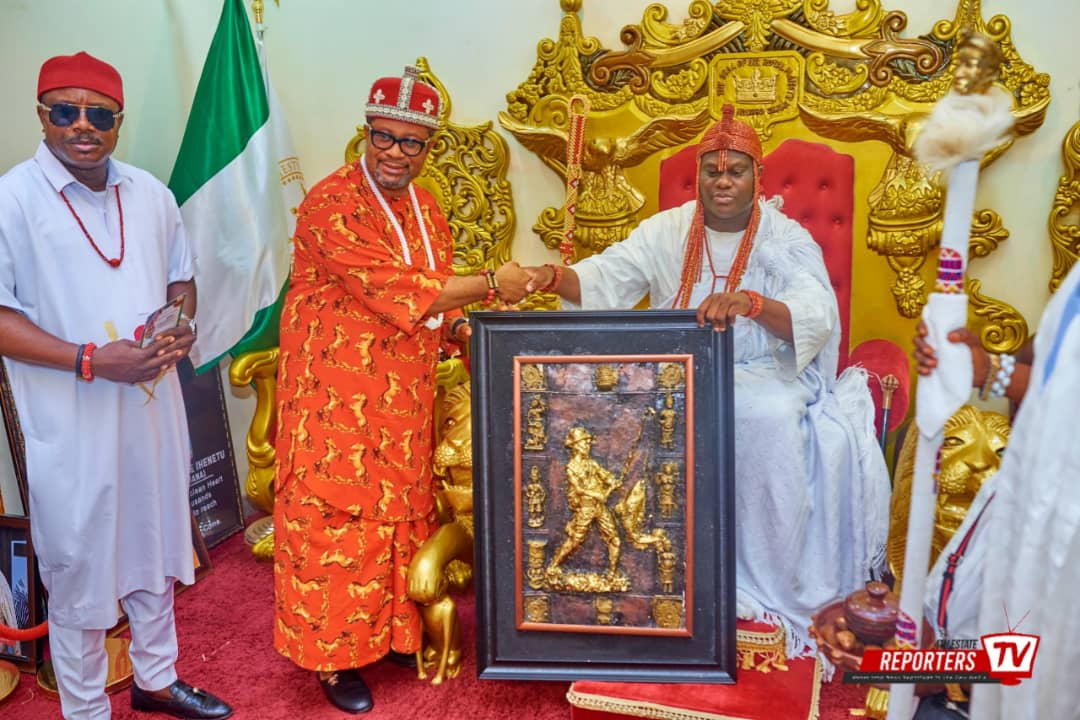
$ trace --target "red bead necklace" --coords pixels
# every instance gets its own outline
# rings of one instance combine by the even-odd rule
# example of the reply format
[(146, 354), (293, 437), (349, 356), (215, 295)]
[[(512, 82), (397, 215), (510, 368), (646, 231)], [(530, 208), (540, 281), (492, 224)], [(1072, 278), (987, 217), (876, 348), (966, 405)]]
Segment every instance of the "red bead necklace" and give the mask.
[(59, 193), (87, 239), (99, 257), (113, 268), (119, 267), (123, 260), (125, 252), (125, 243), (124, 224), (122, 207), (119, 190), (119, 185), (114, 186), (119, 216), (120, 236), (120, 253), (118, 258), (107, 258), (95, 242), (87, 230), (78, 214), (64, 194), (62, 189)]

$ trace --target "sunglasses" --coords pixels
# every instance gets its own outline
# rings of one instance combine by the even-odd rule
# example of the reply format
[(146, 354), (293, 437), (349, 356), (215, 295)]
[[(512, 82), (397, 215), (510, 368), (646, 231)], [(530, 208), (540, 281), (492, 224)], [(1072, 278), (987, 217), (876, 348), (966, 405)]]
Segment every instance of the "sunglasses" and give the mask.
[(424, 149), (428, 141), (411, 138), (399, 138), (389, 133), (375, 129), (368, 125), (368, 136), (371, 143), (374, 147), (383, 150), (388, 150), (396, 144), (400, 146), (401, 151), (404, 155), (412, 157), (418, 156)]
[(58, 127), (68, 127), (74, 124), (83, 113), (88, 121), (97, 131), (106, 132), (111, 130), (115, 127), (117, 118), (122, 117), (124, 112), (114, 112), (107, 108), (96, 106), (82, 106), (65, 103), (58, 103), (51, 106), (39, 102), (39, 107), (47, 111), (50, 123)]

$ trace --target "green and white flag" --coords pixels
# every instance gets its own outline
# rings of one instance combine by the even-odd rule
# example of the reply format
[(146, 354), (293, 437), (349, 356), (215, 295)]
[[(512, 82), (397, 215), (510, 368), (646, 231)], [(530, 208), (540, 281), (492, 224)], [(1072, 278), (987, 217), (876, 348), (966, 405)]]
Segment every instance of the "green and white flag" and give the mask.
[(198, 340), (190, 354), (198, 372), (215, 365), (223, 355), (276, 345), (281, 302), (290, 270), (296, 208), (304, 196), (303, 179), (289, 133), (241, 0), (226, 0), (200, 79), (169, 186), (175, 195), (195, 257), (198, 304)]

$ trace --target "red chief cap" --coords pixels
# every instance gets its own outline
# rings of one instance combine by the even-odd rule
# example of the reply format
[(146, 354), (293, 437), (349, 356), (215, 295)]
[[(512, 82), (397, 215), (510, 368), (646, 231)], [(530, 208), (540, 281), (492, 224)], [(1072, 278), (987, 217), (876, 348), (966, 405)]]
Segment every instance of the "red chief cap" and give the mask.
[(120, 74), (113, 66), (92, 56), (85, 52), (79, 52), (73, 55), (52, 57), (44, 62), (39, 73), (37, 96), (39, 100), (47, 92), (61, 88), (79, 88), (95, 91), (116, 101), (122, 110), (124, 105), (122, 81)]
[(710, 128), (703, 137), (697, 153), (699, 158), (705, 153), (723, 150), (733, 150), (750, 156), (757, 163), (761, 163), (763, 156), (760, 140), (755, 130), (748, 124), (734, 118), (734, 107), (729, 104), (723, 107), (721, 120)]
[(366, 117), (379, 117), (408, 122), (434, 129), (439, 129), (440, 98), (437, 89), (420, 81), (418, 75), (419, 69), (407, 65), (403, 77), (386, 77), (376, 80), (372, 86), (366, 107)]

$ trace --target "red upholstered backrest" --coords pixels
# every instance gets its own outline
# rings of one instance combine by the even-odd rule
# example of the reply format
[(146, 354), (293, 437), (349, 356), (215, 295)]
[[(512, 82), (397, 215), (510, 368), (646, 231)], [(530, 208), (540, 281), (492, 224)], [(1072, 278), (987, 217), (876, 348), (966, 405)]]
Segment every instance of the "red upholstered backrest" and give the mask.
[[(846, 367), (848, 358), (852, 255), (853, 249), (854, 163), (852, 156), (839, 153), (826, 145), (789, 138), (764, 159), (762, 182), (765, 196), (781, 195), (784, 200), (783, 212), (802, 224), (821, 247), (828, 274), (837, 298), (842, 327), (839, 363), (840, 370)], [(695, 198), (697, 145), (687, 147), (660, 163), (659, 209), (663, 211)]]

